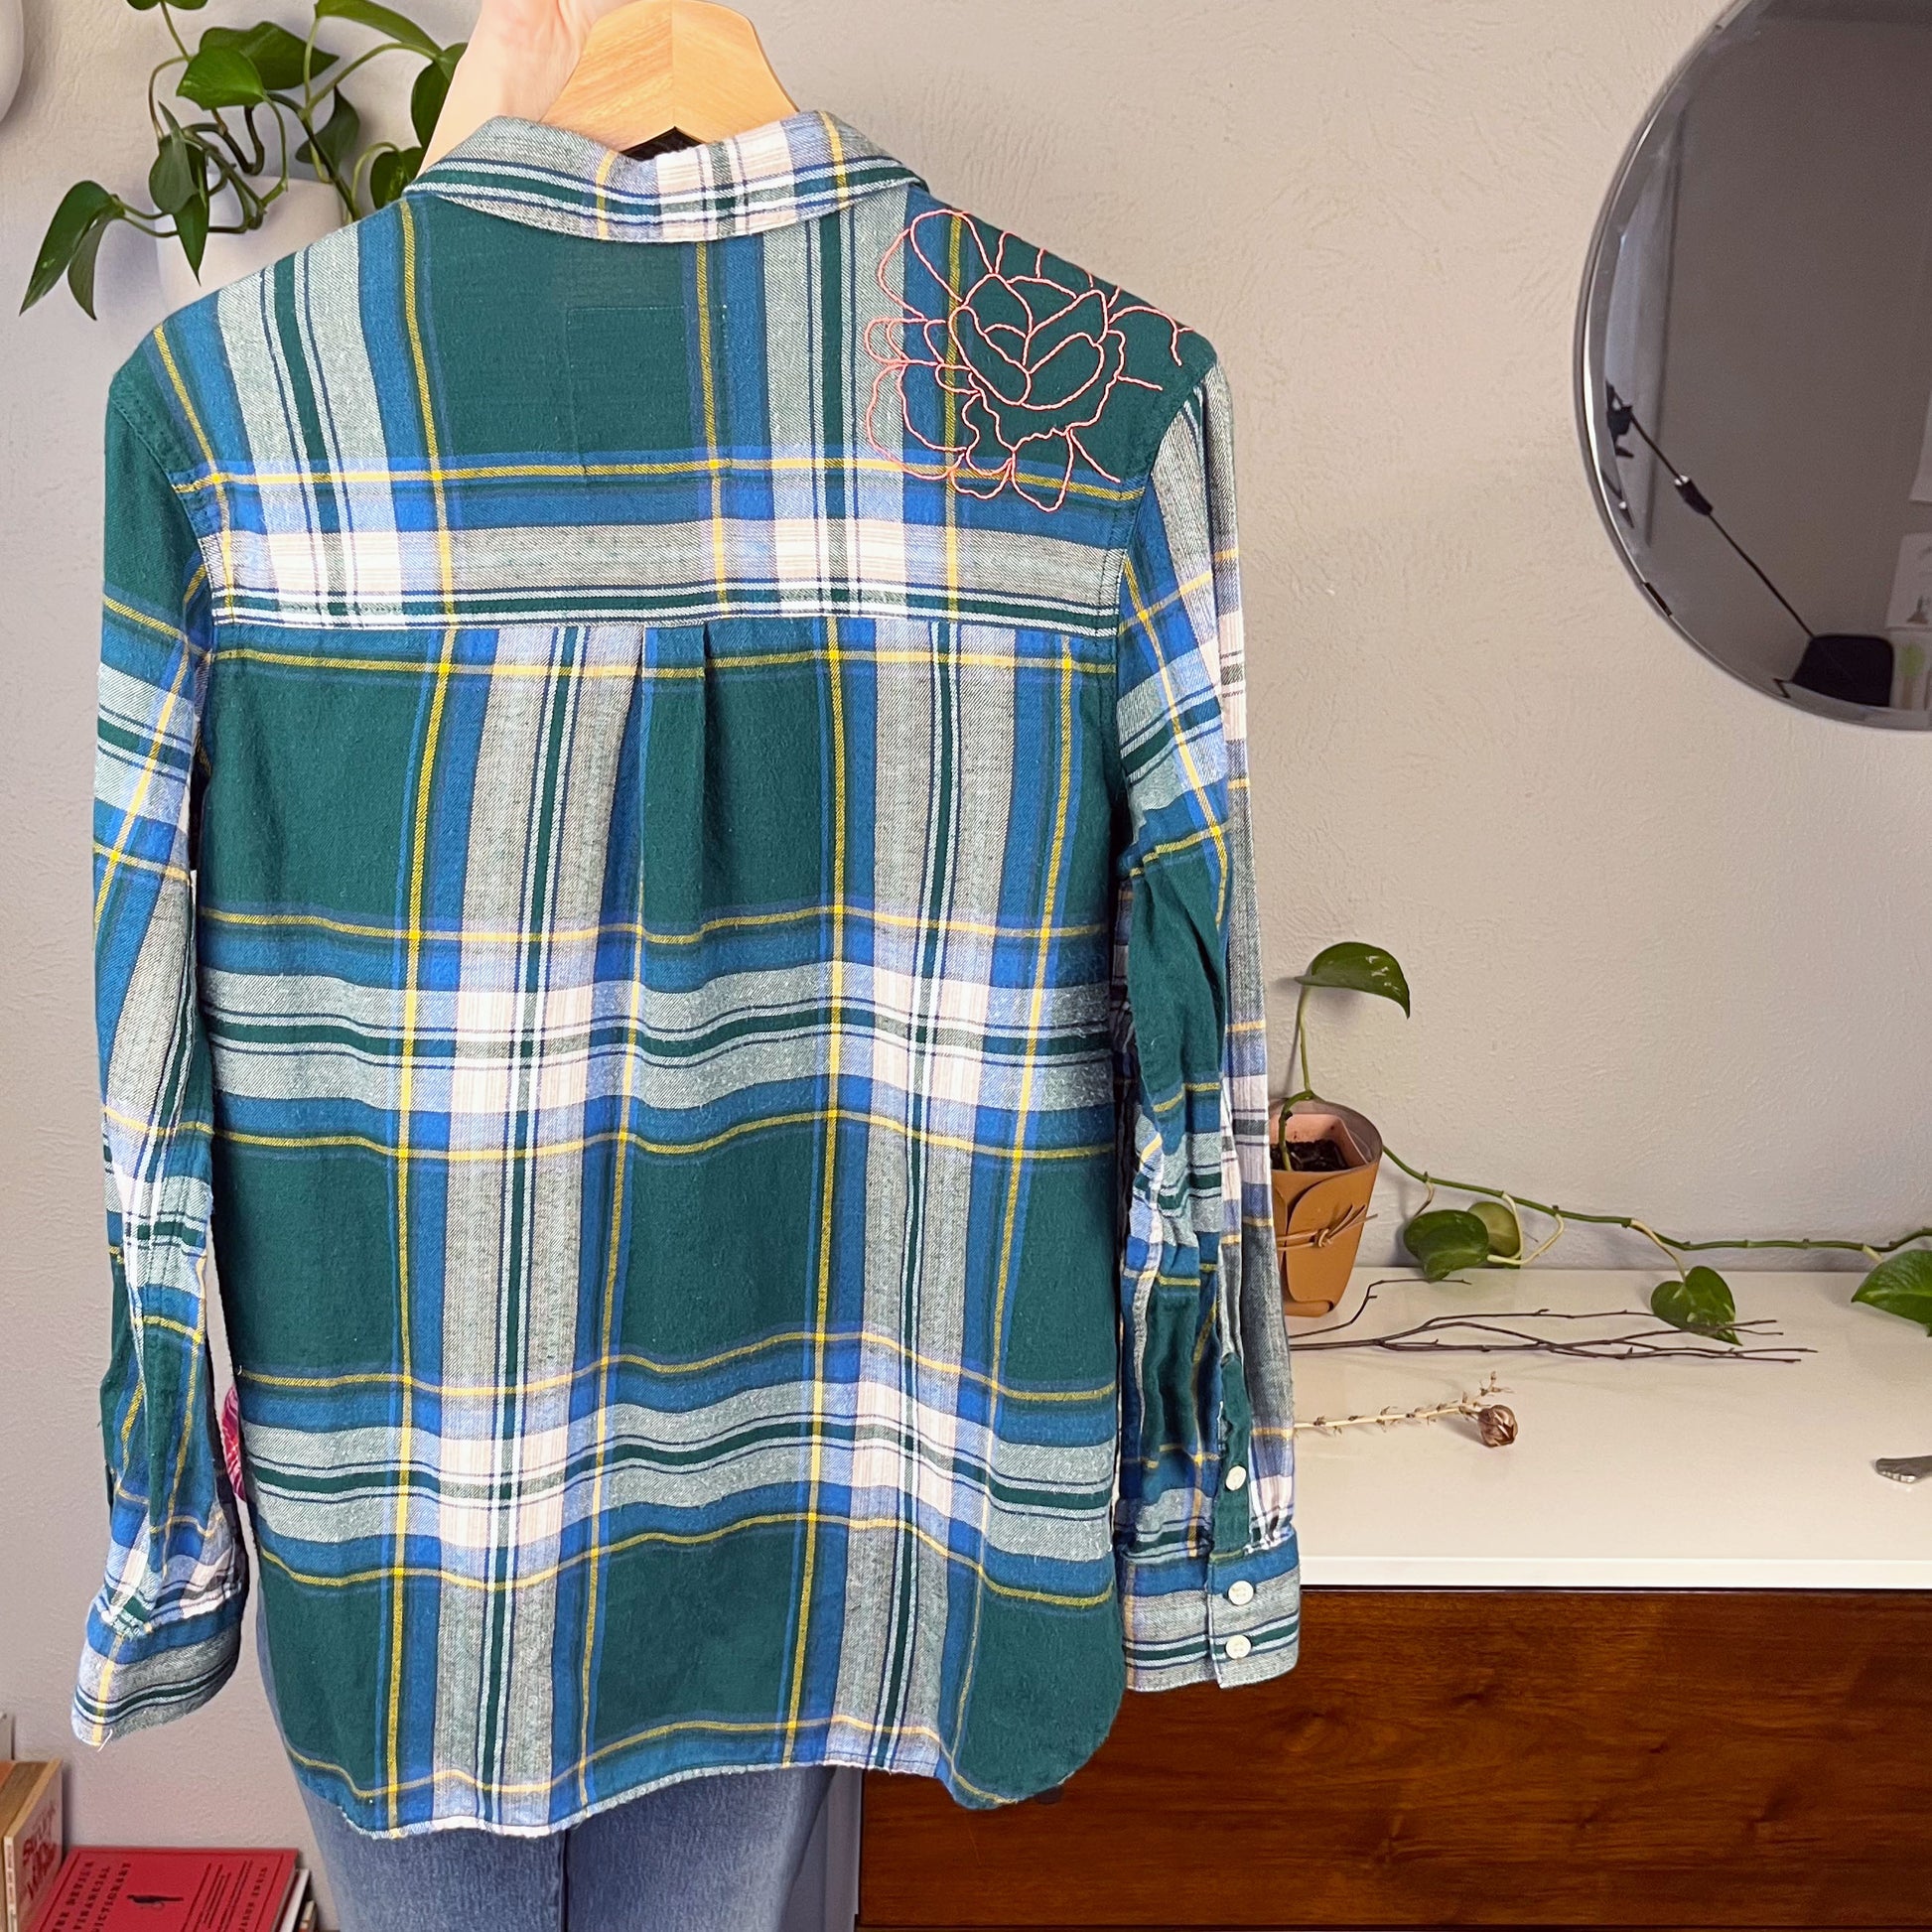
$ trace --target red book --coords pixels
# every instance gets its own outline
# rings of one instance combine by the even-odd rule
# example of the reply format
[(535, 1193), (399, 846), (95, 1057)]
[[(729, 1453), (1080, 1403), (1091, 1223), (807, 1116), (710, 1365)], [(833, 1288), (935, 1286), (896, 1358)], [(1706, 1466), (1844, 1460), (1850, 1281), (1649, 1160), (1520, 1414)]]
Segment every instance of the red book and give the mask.
[(89, 1847), (69, 1854), (33, 1932), (276, 1932), (294, 1876), (295, 1851), (111, 1848)]

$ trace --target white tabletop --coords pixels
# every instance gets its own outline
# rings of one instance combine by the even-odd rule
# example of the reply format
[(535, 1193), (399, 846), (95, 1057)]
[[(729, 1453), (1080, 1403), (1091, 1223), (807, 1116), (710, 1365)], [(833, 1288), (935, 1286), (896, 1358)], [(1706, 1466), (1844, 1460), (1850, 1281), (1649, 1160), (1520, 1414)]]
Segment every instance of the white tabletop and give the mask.
[[(1298, 1421), (1450, 1401), (1497, 1375), (1521, 1429), (1512, 1447), (1482, 1448), (1470, 1421), (1298, 1434), (1298, 1523), (1306, 1583), (1348, 1586), (1932, 1589), (1932, 1478), (1907, 1486), (1874, 1473), (1875, 1456), (1932, 1454), (1932, 1338), (1905, 1320), (1849, 1303), (1857, 1274), (1732, 1273), (1740, 1318), (1771, 1317), (1786, 1342), (1815, 1350), (1791, 1366), (1723, 1361), (1583, 1361), (1552, 1356), (1392, 1354), (1382, 1349), (1319, 1351), (1307, 1347), (1355, 1312), (1370, 1282), (1381, 1286), (1349, 1336), (1385, 1333), (1447, 1311), (1641, 1310), (1658, 1274), (1541, 1269), (1471, 1273), (1466, 1284), (1431, 1285), (1392, 1270), (1358, 1270), (1345, 1303), (1328, 1318), (1292, 1321)], [(1584, 1323), (1536, 1324), (1575, 1340)]]

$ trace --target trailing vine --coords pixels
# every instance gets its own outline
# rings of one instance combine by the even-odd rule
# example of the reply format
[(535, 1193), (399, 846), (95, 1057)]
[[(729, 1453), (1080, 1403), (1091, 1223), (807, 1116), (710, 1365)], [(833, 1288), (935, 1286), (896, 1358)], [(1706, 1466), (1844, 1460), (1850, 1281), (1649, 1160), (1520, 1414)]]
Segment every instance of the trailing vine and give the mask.
[[(1448, 1178), (1409, 1162), (1385, 1145), (1384, 1159), (1427, 1189), (1423, 1205), (1404, 1225), (1402, 1243), (1432, 1283), (1473, 1266), (1530, 1267), (1545, 1258), (1572, 1223), (1620, 1228), (1638, 1236), (1660, 1253), (1673, 1271), (1650, 1294), (1651, 1312), (1673, 1327), (1737, 1346), (1740, 1342), (1733, 1290), (1718, 1269), (1689, 1259), (1700, 1254), (1761, 1250), (1856, 1253), (1871, 1262), (1852, 1300), (1932, 1328), (1932, 1225), (1885, 1238), (1739, 1236), (1688, 1239), (1665, 1233), (1637, 1215), (1567, 1208), (1500, 1186)], [(1410, 988), (1399, 962), (1383, 948), (1348, 940), (1321, 950), (1302, 975), (1291, 1047), (1289, 1076), (1300, 1081), (1282, 1103), (1282, 1122), (1296, 1102), (1318, 1099), (1310, 1070), (1307, 1024), (1310, 995), (1316, 987), (1352, 991), (1388, 1000), (1411, 1014)], [(1526, 1212), (1549, 1222), (1548, 1232), (1526, 1253), (1522, 1220)], [(1465, 1196), (1466, 1205), (1438, 1206), (1438, 1194)], [(1277, 1139), (1275, 1165), (1285, 1166), (1285, 1142)]]

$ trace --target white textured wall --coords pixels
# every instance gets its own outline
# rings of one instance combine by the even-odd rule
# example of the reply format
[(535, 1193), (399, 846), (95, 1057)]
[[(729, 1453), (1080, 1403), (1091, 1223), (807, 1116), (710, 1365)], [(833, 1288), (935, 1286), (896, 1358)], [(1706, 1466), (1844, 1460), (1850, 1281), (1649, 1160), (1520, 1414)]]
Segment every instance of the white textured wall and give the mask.
[[(1920, 1047), (1932, 872), (1922, 861), (1928, 744), (1785, 714), (1705, 665), (1644, 608), (1600, 534), (1574, 442), (1568, 370), (1573, 300), (1597, 200), (1650, 91), (1706, 18), (1706, 0), (772, 0), (756, 10), (775, 63), (799, 99), (835, 109), (922, 170), (936, 189), (1177, 311), (1216, 341), (1233, 374), (1239, 423), (1266, 949), (1276, 976), (1342, 935), (1382, 940), (1410, 967), (1418, 1015), (1336, 999), (1318, 1015), (1316, 1075), (1374, 1115), (1409, 1158), (1567, 1200), (1627, 1204), (1676, 1229), (1883, 1228), (1917, 1219), (1932, 1103)], [(100, 410), (105, 380), (157, 307), (143, 243), (119, 237), (103, 256), (104, 321), (89, 326), (61, 298), (0, 327), (0, 982), (6, 989), (0, 1242), (0, 1706), (20, 1711), (24, 1750), (66, 1749), (69, 1673), (102, 1542), (93, 1389), (106, 1344), (87, 966), (87, 852)], [(0, 138), (0, 297), (20, 288), (58, 191), (81, 172), (133, 191), (142, 178), (137, 99), (158, 28), (113, 0), (28, 0), (28, 79)], [(80, 1838), (290, 1840), (300, 1815), (256, 1689), (238, 1682), (207, 1713), (75, 1764), (69, 1791)], [(420, 0), (423, 18), (454, 37), (465, 0)]]

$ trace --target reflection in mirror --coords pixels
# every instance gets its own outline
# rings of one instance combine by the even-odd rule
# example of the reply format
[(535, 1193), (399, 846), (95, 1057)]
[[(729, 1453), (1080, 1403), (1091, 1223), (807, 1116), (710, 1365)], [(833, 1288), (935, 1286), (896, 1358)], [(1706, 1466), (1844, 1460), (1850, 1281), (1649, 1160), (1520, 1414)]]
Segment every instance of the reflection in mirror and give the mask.
[(1932, 0), (1746, 0), (1725, 15), (1668, 85), (1625, 160), (1602, 215), (1586, 280), (1579, 329), (1579, 403), (1587, 453), (1607, 524), (1633, 573), (1680, 632), (1726, 670), (1778, 699), (1832, 717), (1905, 729), (1932, 727)]

